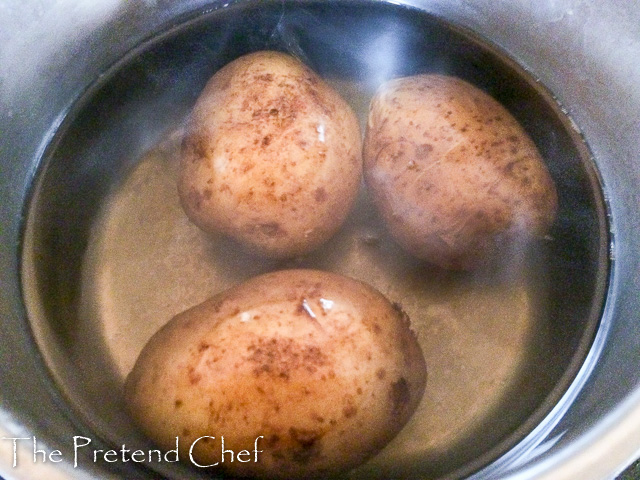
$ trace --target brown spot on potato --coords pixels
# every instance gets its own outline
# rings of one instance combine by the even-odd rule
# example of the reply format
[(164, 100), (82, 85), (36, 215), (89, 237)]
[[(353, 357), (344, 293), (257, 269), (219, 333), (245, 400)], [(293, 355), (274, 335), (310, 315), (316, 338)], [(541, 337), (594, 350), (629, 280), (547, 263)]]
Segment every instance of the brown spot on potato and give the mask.
[(404, 323), (408, 325), (410, 322), (409, 316), (408, 315), (404, 310), (401, 304), (397, 302), (393, 302), (392, 305), (395, 311), (399, 313)]
[(416, 155), (419, 157), (425, 157), (429, 155), (433, 150), (434, 148), (432, 144), (426, 143), (427, 144), (422, 144), (417, 146), (416, 149)]
[(194, 208), (194, 209), (199, 210), (201, 209), (204, 198), (203, 194), (196, 189), (195, 188), (191, 188), (186, 195), (186, 203)]
[(324, 100), (324, 97), (320, 94), (316, 85), (311, 84), (307, 84), (306, 92), (311, 100), (322, 112), (325, 115), (330, 119), (332, 119), (334, 112), (334, 106)]
[(191, 157), (192, 162), (197, 162), (207, 157), (209, 143), (207, 137), (199, 134), (195, 134), (187, 135), (183, 138), (182, 145), (183, 154), (187, 156)]
[(181, 407), (183, 405), (183, 401), (180, 399), (176, 399), (174, 403), (174, 405), (176, 409)]
[(321, 431), (315, 430), (290, 427), (289, 434), (293, 442), (291, 454), (291, 458), (298, 463), (308, 463), (312, 458), (317, 457), (320, 453), (320, 447), (319, 440), (323, 435)]
[(402, 416), (410, 401), (410, 391), (408, 382), (403, 376), (399, 380), (391, 384), (389, 393), (392, 409), (392, 414), (395, 416)]
[(268, 136), (263, 137), (261, 144), (264, 147), (268, 146), (271, 143), (272, 137), (271, 135), (266, 135)]
[(356, 406), (352, 404), (349, 404), (343, 408), (343, 414), (345, 418), (350, 418), (356, 415), (358, 410)]
[(201, 374), (200, 374), (196, 372), (194, 367), (190, 366), (187, 371), (187, 375), (189, 382), (191, 385), (195, 385), (199, 383), (202, 377)]
[(269, 448), (272, 448), (280, 442), (280, 437), (278, 434), (272, 433), (274, 434), (267, 435), (265, 439), (265, 446)]
[(519, 162), (518, 160), (508, 162), (503, 169), (506, 174), (510, 176), (514, 175), (514, 171), (516, 167)]
[(377, 370), (376, 373), (377, 378), (381, 380), (385, 378), (386, 374), (386, 370), (382, 368), (381, 368)]
[(257, 229), (260, 233), (269, 237), (273, 237), (282, 236), (286, 235), (286, 233), (278, 222), (268, 222), (257, 225)]
[(325, 202), (328, 198), (328, 195), (324, 187), (318, 187), (314, 192), (314, 199), (319, 203)]
[(276, 450), (272, 452), (271, 451), (271, 456), (276, 460), (281, 461), (285, 460), (285, 456), (283, 452), (280, 450)]
[(327, 364), (327, 358), (320, 348), (314, 345), (302, 344), (290, 338), (273, 338), (269, 339), (259, 338), (257, 342), (248, 347), (249, 355), (246, 360), (256, 365), (252, 368), (255, 375), (267, 374), (279, 378), (288, 379), (293, 372), (303, 369), (310, 373), (316, 372), (317, 368)]

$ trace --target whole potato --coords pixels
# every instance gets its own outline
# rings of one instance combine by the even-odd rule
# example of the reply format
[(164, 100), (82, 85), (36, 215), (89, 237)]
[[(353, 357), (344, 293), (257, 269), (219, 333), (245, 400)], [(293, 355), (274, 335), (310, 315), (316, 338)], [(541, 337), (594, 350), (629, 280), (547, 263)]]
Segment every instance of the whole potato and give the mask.
[(426, 373), (424, 358), (405, 314), (372, 287), (347, 277), (313, 270), (287, 270), (256, 277), (178, 315), (153, 336), (142, 352), (126, 382), (125, 397), (130, 414), (144, 432), (160, 446), (175, 449), (176, 437), (180, 439), (181, 458), (187, 457), (189, 445), (202, 436), (216, 436), (216, 441), (197, 441), (192, 453), (198, 465), (211, 465), (220, 461), (220, 438), (224, 437), (225, 450), (252, 450), (258, 436), (259, 461), (230, 462), (228, 458), (218, 465), (231, 475), (277, 478), (313, 478), (335, 473), (356, 466), (378, 451), (396, 435), (417, 407), (425, 387)]
[(311, 70), (293, 57), (277, 52), (266, 51), (245, 55), (225, 66), (210, 79), (194, 107), (183, 141), (179, 185), (181, 203), (188, 217), (204, 231), (231, 236), (255, 252), (274, 257), (289, 257), (305, 253), (317, 247), (333, 235), (343, 223), (357, 194), (362, 173), (361, 134), (356, 116), (346, 102)]
[(534, 237), (545, 235), (556, 217), (557, 203), (555, 186), (537, 149), (524, 130), (506, 109), (483, 91), (460, 79), (442, 75), (426, 74), (389, 81), (380, 88), (371, 102), (364, 147), (364, 175), (367, 186), (391, 234), (401, 246), (417, 257), (449, 269), (470, 269), (494, 261), (498, 255), (509, 257), (509, 250), (522, 248)]

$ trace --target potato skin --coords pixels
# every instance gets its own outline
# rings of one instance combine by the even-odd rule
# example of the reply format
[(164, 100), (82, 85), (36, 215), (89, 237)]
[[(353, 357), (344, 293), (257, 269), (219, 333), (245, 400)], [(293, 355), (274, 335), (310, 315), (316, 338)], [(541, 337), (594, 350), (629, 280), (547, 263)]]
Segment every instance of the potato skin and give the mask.
[(183, 140), (178, 188), (182, 205), (189, 218), (204, 231), (229, 235), (256, 253), (279, 258), (296, 256), (313, 250), (333, 235), (344, 221), (352, 205), (360, 185), (362, 170), (362, 138), (357, 118), (347, 103), (312, 71), (293, 57), (278, 52), (264, 51), (243, 56), (225, 66), (210, 79), (195, 105)]
[[(147, 435), (161, 447), (175, 448), (175, 437), (179, 435), (182, 449), (203, 435), (224, 436), (225, 448), (252, 449), (255, 439), (261, 434), (259, 463), (220, 463), (229, 474), (267, 478), (318, 478), (354, 467), (374, 454), (396, 435), (415, 410), (422, 396), (426, 380), (425, 361), (406, 315), (375, 289), (351, 278), (315, 270), (285, 270), (256, 277), (178, 315), (155, 334), (143, 350), (126, 382), (125, 397), (130, 415)], [(199, 464), (212, 464), (219, 460), (220, 446), (198, 442), (194, 455)]]
[(498, 256), (509, 258), (509, 252), (522, 248), (534, 237), (544, 236), (554, 221), (557, 209), (557, 195), (553, 181), (536, 147), (523, 129), (507, 110), (494, 99), (474, 86), (460, 79), (442, 75), (426, 74), (389, 81), (378, 90), (371, 103), (364, 147), (364, 178), (373, 199), (391, 234), (401, 246), (415, 256), (448, 269), (471, 269), (494, 262)]

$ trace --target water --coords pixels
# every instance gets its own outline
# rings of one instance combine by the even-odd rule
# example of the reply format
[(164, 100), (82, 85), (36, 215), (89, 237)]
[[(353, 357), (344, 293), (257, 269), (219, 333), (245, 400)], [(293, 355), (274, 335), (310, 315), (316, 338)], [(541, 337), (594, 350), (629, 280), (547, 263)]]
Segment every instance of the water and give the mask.
[[(379, 455), (349, 475), (357, 479), (418, 474), (429, 478), (470, 473), (498, 458), (536, 426), (568, 387), (589, 346), (597, 320), (587, 316), (603, 266), (600, 260), (604, 215), (588, 154), (572, 125), (543, 87), (504, 55), (472, 35), (424, 13), (383, 3), (349, 2), (275, 2), (213, 11), (177, 26), (144, 45), (103, 76), (75, 106), (48, 149), (31, 206), (25, 241), (24, 277), (27, 306), (39, 347), (77, 420), (111, 445), (144, 441), (124, 413), (120, 394), (122, 383), (147, 339), (175, 314), (243, 280), (273, 269), (307, 267), (328, 270), (357, 278), (374, 286), (408, 312), (427, 360), (428, 378), (424, 399), (409, 424)], [(185, 118), (208, 77), (233, 58), (258, 49), (279, 49), (297, 56), (327, 79), (354, 108), (364, 129), (369, 99), (380, 82), (395, 76), (434, 72), (458, 75), (494, 95), (521, 122), (539, 148), (559, 188), (560, 212), (549, 241), (538, 245), (519, 266), (506, 265), (476, 274), (446, 272), (411, 258), (392, 241), (362, 188), (355, 206), (340, 232), (320, 249), (304, 257), (285, 261), (265, 260), (243, 251), (229, 239), (209, 237), (188, 221), (179, 204), (176, 187), (178, 149)], [(151, 464), (165, 475), (198, 478), (198, 472)]]

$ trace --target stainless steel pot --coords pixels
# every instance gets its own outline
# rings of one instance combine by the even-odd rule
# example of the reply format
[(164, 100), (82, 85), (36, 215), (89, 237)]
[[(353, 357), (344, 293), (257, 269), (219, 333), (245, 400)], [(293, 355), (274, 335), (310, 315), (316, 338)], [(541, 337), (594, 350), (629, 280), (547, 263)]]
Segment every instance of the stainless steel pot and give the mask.
[[(640, 453), (640, 336), (636, 335), (639, 308), (640, 142), (640, 7), (632, 0), (591, 3), (577, 0), (507, 1), (309, 2), (262, 2), (148, 1), (133, 3), (116, 0), (42, 2), (9, 0), (0, 5), (0, 166), (0, 253), (2, 322), (0, 332), (0, 476), (8, 478), (153, 478), (154, 468), (134, 463), (94, 461), (84, 450), (74, 467), (73, 436), (92, 439), (94, 448), (109, 449), (123, 440), (144, 442), (128, 432), (127, 418), (119, 414), (118, 370), (104, 342), (87, 340), (95, 331), (78, 321), (86, 308), (78, 282), (86, 275), (100, 212), (115, 187), (126, 182), (142, 155), (183, 119), (206, 77), (227, 61), (254, 48), (280, 48), (301, 56), (327, 77), (345, 71), (352, 78), (395, 75), (432, 67), (465, 76), (500, 98), (534, 136), (560, 187), (562, 211), (555, 242), (545, 255), (554, 265), (541, 271), (549, 277), (548, 302), (531, 324), (549, 316), (545, 344), (528, 343), (517, 380), (499, 393), (506, 398), (486, 422), (445, 445), (449, 451), (434, 456), (418, 449), (392, 467), (373, 466), (360, 475), (397, 473), (413, 478), (612, 479)], [(34, 435), (40, 451), (62, 450), (59, 456), (32, 459)], [(169, 466), (161, 474), (171, 476), (199, 474)], [(18, 438), (16, 452), (19, 467), (12, 467), (14, 438)], [(445, 403), (468, 405), (450, 393)], [(436, 280), (458, 285), (461, 279), (444, 276)], [(413, 58), (393, 66), (388, 59)], [(100, 239), (107, 239), (113, 230), (106, 229)]]

